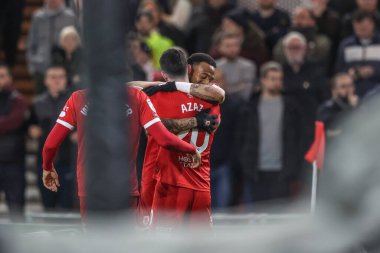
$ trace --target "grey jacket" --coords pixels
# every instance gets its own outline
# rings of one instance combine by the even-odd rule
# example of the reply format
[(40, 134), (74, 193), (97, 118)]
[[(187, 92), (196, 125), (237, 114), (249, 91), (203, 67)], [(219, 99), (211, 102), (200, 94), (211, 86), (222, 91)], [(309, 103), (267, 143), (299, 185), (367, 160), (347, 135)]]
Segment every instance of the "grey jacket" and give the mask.
[(31, 27), (29, 31), (27, 46), (27, 58), (29, 70), (31, 74), (37, 73), (43, 73), (50, 64), (51, 62), (51, 51), (53, 46), (59, 44), (59, 35), (62, 29), (67, 26), (74, 26), (78, 29), (77, 19), (72, 10), (63, 7), (57, 11), (48, 10), (45, 6), (43, 8), (35, 12), (32, 19)]

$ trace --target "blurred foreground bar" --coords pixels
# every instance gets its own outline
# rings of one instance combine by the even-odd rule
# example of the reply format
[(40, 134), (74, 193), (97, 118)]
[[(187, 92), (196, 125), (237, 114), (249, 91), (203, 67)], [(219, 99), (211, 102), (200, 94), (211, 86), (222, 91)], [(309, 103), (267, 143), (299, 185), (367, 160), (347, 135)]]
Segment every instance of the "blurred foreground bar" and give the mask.
[(126, 96), (125, 90), (126, 74), (126, 65), (125, 52), (127, 9), (128, 1), (122, 0), (93, 0), (84, 2), (84, 44), (86, 59), (86, 69), (89, 91), (89, 110), (86, 127), (87, 149), (86, 158), (86, 186), (87, 196), (86, 203), (89, 218), (94, 214), (101, 215), (128, 210), (130, 205), (129, 192), (129, 177), (127, 161), (127, 138), (125, 110)]

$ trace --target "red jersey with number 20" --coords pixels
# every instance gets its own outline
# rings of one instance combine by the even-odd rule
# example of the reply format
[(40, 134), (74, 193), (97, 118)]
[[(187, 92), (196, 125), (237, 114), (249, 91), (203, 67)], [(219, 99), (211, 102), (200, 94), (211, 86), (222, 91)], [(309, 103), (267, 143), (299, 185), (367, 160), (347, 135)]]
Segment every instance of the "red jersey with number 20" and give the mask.
[[(195, 146), (201, 154), (202, 162), (201, 166), (197, 168), (192, 168), (192, 162), (186, 154), (177, 152), (172, 152), (166, 149), (160, 148), (157, 158), (157, 164), (159, 171), (157, 176), (157, 180), (167, 184), (191, 189), (201, 191), (210, 191), (210, 153), (215, 131), (211, 135), (204, 131), (198, 131), (198, 129), (194, 129), (178, 134), (179, 138)], [(220, 121), (220, 110), (219, 105), (215, 105), (181, 92), (177, 91), (168, 93), (160, 92), (151, 97), (161, 118), (170, 118), (177, 119), (195, 117), (200, 111), (211, 108), (210, 114), (217, 114)]]
[[(131, 146), (131, 161), (127, 164), (130, 164), (132, 169), (131, 182), (131, 196), (139, 196), (135, 164), (141, 130), (141, 127), (147, 128), (152, 125), (160, 121), (154, 108), (148, 97), (140, 89), (127, 87), (127, 93), (129, 97), (128, 104), (126, 104), (126, 115), (128, 119), (130, 132), (129, 137), (129, 142)], [(57, 120), (58, 123), (72, 130), (76, 127), (78, 134), (78, 148), (77, 171), (78, 192), (78, 196), (83, 197), (85, 196), (85, 185), (84, 180), (85, 166), (85, 121), (88, 110), (88, 105), (86, 101), (86, 90), (81, 90), (73, 93), (66, 103)]]

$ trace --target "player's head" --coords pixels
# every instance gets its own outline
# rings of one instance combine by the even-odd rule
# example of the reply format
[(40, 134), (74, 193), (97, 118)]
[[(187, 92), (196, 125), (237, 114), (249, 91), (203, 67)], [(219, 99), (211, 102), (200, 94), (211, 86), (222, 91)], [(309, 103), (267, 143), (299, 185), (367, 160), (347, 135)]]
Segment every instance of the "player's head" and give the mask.
[(190, 82), (194, 83), (207, 84), (211, 83), (215, 78), (215, 74), (216, 64), (215, 60), (209, 55), (204, 53), (194, 53), (187, 59), (187, 63), (191, 66), (189, 76)]
[(11, 85), (12, 81), (12, 76), (9, 67), (7, 65), (0, 63), (0, 90), (1, 90), (7, 86)]
[(273, 94), (278, 94), (281, 92), (283, 85), (283, 70), (280, 64), (276, 62), (271, 61), (266, 63), (261, 67), (260, 72), (260, 80), (261, 88), (263, 92), (267, 92)]
[(165, 80), (174, 81), (188, 81), (188, 66), (185, 54), (182, 50), (175, 48), (170, 48), (164, 52), (160, 58), (160, 65), (162, 70), (162, 74)]
[(54, 93), (61, 92), (66, 89), (67, 85), (67, 81), (66, 70), (61, 66), (53, 65), (48, 68), (45, 73), (45, 85), (48, 90), (49, 91)]

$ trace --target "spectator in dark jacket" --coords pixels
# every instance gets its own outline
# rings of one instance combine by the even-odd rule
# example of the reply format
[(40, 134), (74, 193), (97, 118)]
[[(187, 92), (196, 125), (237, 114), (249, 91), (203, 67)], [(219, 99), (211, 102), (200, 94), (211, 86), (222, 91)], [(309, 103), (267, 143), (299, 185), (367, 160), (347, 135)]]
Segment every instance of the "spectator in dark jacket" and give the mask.
[(314, 134), (314, 124), (317, 108), (326, 98), (328, 91), (327, 79), (323, 73), (319, 64), (314, 63), (306, 59), (306, 40), (302, 35), (296, 32), (291, 32), (283, 39), (283, 44), (286, 61), (283, 66), (284, 70), (284, 91), (293, 96), (301, 106), (305, 121), (304, 123), (303, 150), (306, 151), (310, 146), (313, 140)]
[(63, 28), (60, 34), (60, 45), (53, 48), (52, 53), (52, 61), (53, 65), (59, 65), (64, 67), (66, 71), (67, 75), (68, 83), (69, 87), (75, 90), (80, 89), (81, 85), (80, 84), (81, 80), (80, 76), (82, 67), (82, 50), (80, 46), (81, 44), (80, 38), (78, 33), (74, 26), (70, 26)]
[(0, 190), (5, 192), (6, 201), (12, 217), (16, 218), (20, 218), (22, 214), (24, 205), (25, 177), (25, 124), (24, 126), (27, 109), (27, 105), (23, 97), (16, 91), (12, 85), (12, 79), (9, 68), (5, 65), (0, 65)]
[(355, 33), (351, 36), (342, 41), (339, 49), (339, 53), (336, 65), (336, 72), (347, 72), (354, 77), (356, 85), (357, 94), (361, 97), (380, 83), (380, 35), (375, 28), (375, 22), (371, 13), (359, 11), (354, 14), (353, 24)]
[[(305, 38), (307, 42), (307, 59), (320, 64), (320, 65), (324, 67), (327, 72), (330, 55), (331, 43), (328, 37), (324, 35), (318, 33), (316, 25), (316, 20), (311, 10), (305, 7), (297, 7), (292, 14), (292, 25), (290, 29), (291, 31), (295, 31), (301, 33)], [(280, 40), (275, 47), (273, 52), (273, 56), (277, 61), (284, 62), (285, 58), (282, 44), (282, 40)]]
[(258, 10), (252, 13), (252, 19), (261, 29), (265, 34), (265, 38), (268, 49), (271, 53), (278, 40), (286, 34), (290, 26), (290, 18), (288, 14), (284, 11), (276, 7), (276, 0), (258, 0)]
[(243, 109), (240, 120), (241, 124), (239, 128), (238, 142), (241, 148), (239, 154), (240, 161), (244, 177), (244, 201), (247, 203), (280, 199), (285, 199), (291, 197), (290, 190), (291, 184), (297, 180), (300, 175), (301, 164), (303, 156), (301, 152), (301, 141), (302, 117), (299, 111), (299, 107), (292, 98), (281, 93), (283, 82), (283, 74), (281, 65), (272, 61), (263, 65), (260, 72), (262, 77), (260, 77), (262, 92), (254, 95)]
[(235, 5), (230, 4), (228, 0), (207, 0), (199, 9), (195, 9), (190, 19), (189, 26), (185, 29), (188, 31), (187, 38), (187, 43), (186, 48), (190, 55), (191, 54), (197, 52), (202, 52), (206, 53), (210, 51), (212, 44), (212, 36), (220, 25), (221, 25), (222, 19), (227, 12), (235, 7)]
[[(341, 22), (339, 14), (328, 6), (328, 0), (312, 0), (312, 6), (311, 10), (315, 18), (318, 29), (318, 33), (326, 36), (330, 39), (331, 43), (331, 54), (329, 55), (336, 56), (340, 40)], [(330, 57), (329, 60), (328, 74), (331, 75), (334, 69), (336, 57)]]
[(269, 59), (268, 51), (265, 42), (265, 35), (258, 26), (249, 20), (248, 14), (245, 10), (241, 9), (237, 9), (230, 11), (224, 16), (221, 27), (217, 31), (214, 36), (214, 46), (209, 54), (215, 58), (219, 58), (221, 56), (218, 50), (220, 47), (221, 38), (223, 38), (223, 34), (228, 33), (234, 33), (239, 37), (242, 42), (240, 55), (245, 58), (249, 59), (255, 63), (259, 66), (265, 62)]
[(332, 80), (331, 90), (332, 94), (332, 98), (323, 103), (318, 109), (317, 115), (317, 119), (323, 122), (325, 126), (326, 135), (328, 142), (329, 142), (342, 134), (344, 128), (343, 119), (357, 107), (359, 103), (359, 97), (355, 93), (355, 86), (354, 81), (350, 75), (346, 73), (340, 73), (336, 74)]
[[(234, 200), (232, 185), (234, 177), (233, 176), (236, 157), (234, 138), (237, 130), (237, 126), (236, 113), (242, 104), (242, 99), (235, 94), (227, 96), (225, 102), (220, 107), (221, 113), (223, 116), (223, 120), (215, 134), (213, 147), (211, 151), (210, 161), (212, 169), (211, 172), (211, 180), (212, 208), (224, 208), (229, 206)], [(222, 80), (215, 80), (223, 86), (224, 86), (224, 79)], [(218, 73), (222, 76), (224, 74)], [(217, 78), (217, 72), (215, 76)]]
[(344, 38), (350, 36), (354, 31), (353, 23), (354, 21), (355, 12), (360, 11), (368, 12), (372, 14), (378, 31), (379, 29), (380, 31), (380, 13), (378, 9), (378, 0), (356, 0), (357, 8), (357, 9), (350, 13), (346, 14), (343, 18), (343, 27), (341, 36)]
[(55, 164), (60, 170), (60, 191), (56, 192), (49, 191), (43, 186), (42, 177), (42, 169), (39, 167), (42, 166), (42, 149), (48, 135), (55, 124), (56, 120), (69, 97), (71, 93), (67, 89), (67, 83), (66, 72), (64, 68), (60, 66), (53, 66), (48, 68), (45, 77), (45, 84), (48, 90), (36, 98), (32, 106), (30, 123), (29, 134), (33, 139), (37, 139), (39, 143), (38, 154), (38, 182), (44, 207), (48, 210), (59, 208), (68, 210), (73, 208), (75, 173), (75, 166), (73, 163), (75, 159), (73, 150), (74, 146), (72, 142), (69, 138), (63, 142), (55, 160)]

